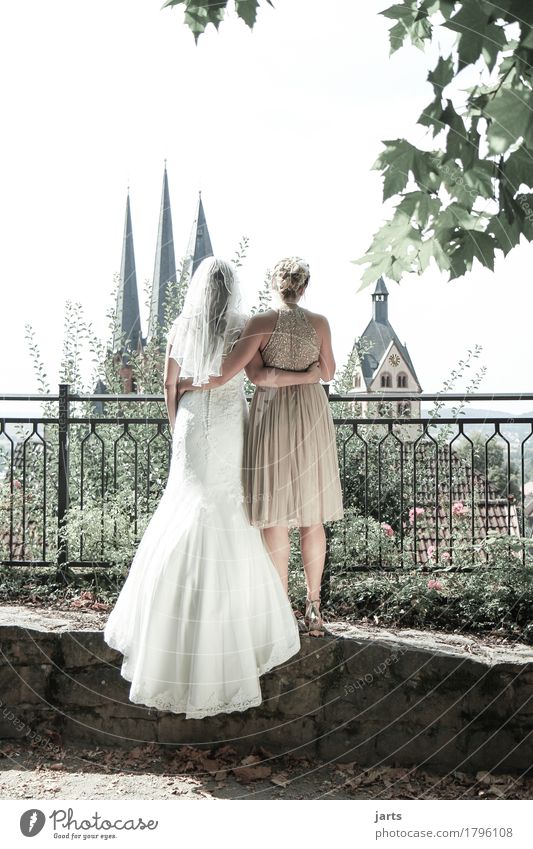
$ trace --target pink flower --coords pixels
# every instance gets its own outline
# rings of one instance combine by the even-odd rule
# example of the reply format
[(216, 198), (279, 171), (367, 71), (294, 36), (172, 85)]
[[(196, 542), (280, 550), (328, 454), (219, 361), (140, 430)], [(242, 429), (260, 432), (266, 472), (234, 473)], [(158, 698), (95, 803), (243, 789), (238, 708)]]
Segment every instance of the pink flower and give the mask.
[(394, 531), (392, 527), (387, 523), (383, 522), (382, 521), (381, 526), (385, 534), (389, 537), (393, 537), (394, 535)]
[(410, 508), (409, 513), (409, 519), (411, 523), (413, 523), (415, 512), (417, 517), (424, 514), (425, 512), (424, 508), (418, 507), (414, 508)]
[(452, 514), (455, 515), (460, 516), (468, 513), (468, 508), (461, 501), (453, 502), (452, 509)]
[(428, 558), (432, 558), (435, 552), (435, 548), (434, 546), (430, 544), (427, 548), (427, 554)]
[(447, 561), (450, 560), (450, 553), (446, 551), (442, 553), (441, 558), (443, 561)]
[(19, 489), (23, 486), (22, 485), (21, 483), (18, 479), (14, 479), (13, 482), (14, 488)]
[(429, 579), (427, 585), (429, 589), (433, 589), (438, 591), (443, 589), (442, 585), (438, 580), (431, 579)]

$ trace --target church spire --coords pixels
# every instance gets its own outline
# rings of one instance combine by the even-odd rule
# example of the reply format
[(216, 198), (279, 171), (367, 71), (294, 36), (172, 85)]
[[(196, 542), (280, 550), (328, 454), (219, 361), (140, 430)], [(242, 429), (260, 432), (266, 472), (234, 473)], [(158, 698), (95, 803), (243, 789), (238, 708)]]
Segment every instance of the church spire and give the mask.
[(184, 268), (184, 272), (192, 276), (200, 263), (205, 257), (214, 256), (201, 195), (199, 191), (199, 196), (197, 212), (193, 225), (189, 242)]
[(120, 274), (120, 280), (117, 294), (115, 320), (113, 339), (113, 352), (124, 351), (123, 362), (128, 361), (127, 352), (138, 351), (142, 346), (140, 315), (137, 285), (131, 216), (129, 192), (128, 188)]
[(388, 324), (388, 291), (382, 276), (380, 277), (376, 284), (372, 297), (373, 319), (377, 322)]
[(162, 328), (164, 322), (165, 300), (168, 288), (168, 282), (176, 282), (176, 270), (171, 210), (166, 163), (165, 159), (162, 194), (159, 220), (155, 262), (151, 299), (148, 333), (149, 340), (156, 335), (158, 328)]

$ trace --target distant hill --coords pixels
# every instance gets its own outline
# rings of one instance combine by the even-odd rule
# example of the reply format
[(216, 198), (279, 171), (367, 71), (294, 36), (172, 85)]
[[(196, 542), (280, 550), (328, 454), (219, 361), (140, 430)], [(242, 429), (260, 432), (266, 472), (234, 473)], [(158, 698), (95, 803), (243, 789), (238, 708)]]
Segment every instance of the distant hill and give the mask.
[[(469, 404), (465, 402), (460, 418), (467, 417), (482, 418), (482, 417), (503, 419), (510, 418), (533, 418), (533, 411), (519, 413), (515, 412), (487, 409), (482, 409), (473, 407)], [(447, 405), (441, 408), (440, 413), (440, 417), (452, 417), (452, 407)], [(421, 406), (423, 415), (427, 415), (428, 412), (434, 405), (428, 402), (423, 402)]]

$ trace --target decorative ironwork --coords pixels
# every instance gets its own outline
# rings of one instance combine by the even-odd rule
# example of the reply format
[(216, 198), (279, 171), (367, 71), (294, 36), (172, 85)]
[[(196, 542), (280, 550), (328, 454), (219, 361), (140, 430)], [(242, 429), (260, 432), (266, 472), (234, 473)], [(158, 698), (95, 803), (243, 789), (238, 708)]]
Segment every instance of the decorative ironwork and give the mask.
[[(421, 395), (404, 392), (335, 395), (325, 387), (334, 414), (346, 519), (327, 528), (328, 554), (325, 585), (333, 571), (439, 567), (453, 568), (458, 548), (458, 528), (469, 547), (473, 567), (475, 546), (492, 533), (524, 538), (533, 535), (533, 495), (525, 497), (529, 475), (533, 480), (533, 417), (473, 417), (466, 415), (443, 418), (365, 418), (353, 414), (361, 401), (395, 401), (406, 405), (413, 401), (533, 401), (533, 394)], [(70, 395), (68, 384), (60, 384), (58, 395), (2, 395), (0, 400), (57, 402), (57, 417), (0, 417), (0, 520), (0, 560), (1, 564), (52, 566), (68, 581), (71, 566), (107, 567), (104, 533), (104, 500), (115, 492), (130, 492), (131, 498), (127, 518), (136, 536), (141, 534), (140, 520), (150, 517), (163, 490), (171, 459), (171, 439), (166, 417), (129, 417), (132, 402), (163, 403), (161, 395)], [(76, 551), (69, 552), (64, 531), (72, 505), (83, 513), (96, 505), (102, 504), (99, 556), (85, 556), (86, 541), (81, 531)], [(107, 405), (120, 404), (117, 416), (72, 416), (73, 404), (105, 400)], [(365, 544), (355, 555), (349, 538), (357, 519)], [(394, 563), (388, 561), (387, 536), (396, 538), (398, 558)], [(371, 537), (381, 526), (385, 529), (372, 550)], [(11, 431), (19, 428), (18, 439)]]

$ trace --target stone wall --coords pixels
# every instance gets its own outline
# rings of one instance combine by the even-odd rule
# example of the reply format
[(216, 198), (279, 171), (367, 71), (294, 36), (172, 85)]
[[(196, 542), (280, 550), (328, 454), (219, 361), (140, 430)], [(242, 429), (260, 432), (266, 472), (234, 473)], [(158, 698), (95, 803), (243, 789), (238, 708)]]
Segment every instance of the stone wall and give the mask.
[(67, 616), (31, 617), (20, 608), (0, 608), (0, 738), (22, 737), (54, 728), (66, 742), (128, 746), (146, 742), (199, 745), (229, 742), (242, 752), (261, 744), (274, 752), (308, 753), (320, 758), (356, 761), (362, 765), (423, 765), (442, 772), (457, 769), (465, 771), (523, 772), (533, 764), (533, 648), (523, 645), (491, 648), (475, 638), (413, 631), (396, 632), (337, 624), (331, 626), (332, 634), (322, 639), (303, 637), (300, 654), (262, 679), (264, 700), (260, 708), (201, 720), (186, 720), (181, 716), (132, 704), (128, 701), (129, 684), (119, 675), (122, 656), (104, 644), (102, 630), (74, 630)]

